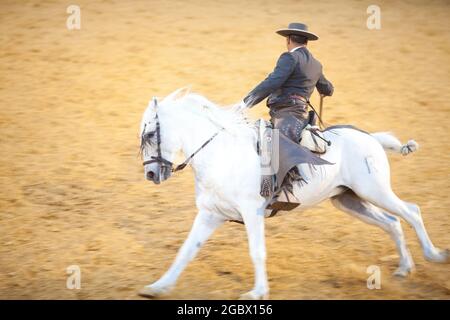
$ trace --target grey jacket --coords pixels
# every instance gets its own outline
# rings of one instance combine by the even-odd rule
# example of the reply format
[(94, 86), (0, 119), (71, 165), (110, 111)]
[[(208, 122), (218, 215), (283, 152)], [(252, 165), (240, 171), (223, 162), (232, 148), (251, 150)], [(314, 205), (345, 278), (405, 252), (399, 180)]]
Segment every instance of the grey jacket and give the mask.
[(250, 107), (260, 102), (268, 96), (267, 104), (269, 108), (276, 106), (277, 108), (285, 102), (288, 105), (292, 95), (299, 95), (305, 98), (309, 99), (315, 86), (321, 95), (332, 96), (334, 88), (332, 84), (323, 75), (321, 63), (315, 59), (306, 47), (302, 47), (292, 52), (285, 52), (280, 56), (273, 72), (244, 98), (244, 102)]

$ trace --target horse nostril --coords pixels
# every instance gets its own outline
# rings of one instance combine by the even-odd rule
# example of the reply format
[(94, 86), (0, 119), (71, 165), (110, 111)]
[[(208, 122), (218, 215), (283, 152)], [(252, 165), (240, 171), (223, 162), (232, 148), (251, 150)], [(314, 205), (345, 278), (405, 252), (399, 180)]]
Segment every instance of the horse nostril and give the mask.
[(154, 172), (150, 171), (148, 172), (147, 173), (147, 178), (148, 180), (152, 180), (154, 176)]

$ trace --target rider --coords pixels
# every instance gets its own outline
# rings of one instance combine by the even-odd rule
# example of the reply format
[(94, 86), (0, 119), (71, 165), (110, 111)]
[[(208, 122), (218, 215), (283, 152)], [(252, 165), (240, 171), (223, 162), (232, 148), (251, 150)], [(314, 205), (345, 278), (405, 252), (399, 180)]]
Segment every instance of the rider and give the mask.
[[(321, 63), (313, 57), (307, 48), (307, 42), (319, 39), (314, 33), (308, 31), (307, 25), (300, 23), (290, 23), (287, 29), (278, 30), (277, 33), (286, 37), (287, 52), (283, 53), (279, 58), (273, 72), (247, 95), (240, 104), (240, 109), (254, 106), (264, 99), (268, 97), (267, 101), (273, 126), (290, 139), (298, 143), (301, 137), (301, 132), (307, 124), (308, 110), (307, 102), (311, 95), (315, 87), (322, 96), (332, 96), (334, 88), (332, 84), (323, 75)], [(298, 173), (295, 169), (291, 178), (296, 179), (300, 178)]]
[(270, 110), (271, 120), (275, 128), (279, 129), (282, 133), (292, 140), (296, 142), (300, 141), (301, 131), (306, 125), (307, 115), (307, 99), (309, 99), (315, 87), (322, 96), (332, 96), (334, 88), (332, 84), (323, 75), (321, 63), (313, 57), (307, 48), (308, 41), (318, 40), (318, 36), (308, 31), (308, 27), (304, 24), (300, 23), (290, 23), (287, 29), (278, 30), (277, 33), (285, 37), (288, 51), (284, 53), (280, 56), (273, 72), (247, 95), (241, 103), (241, 107), (252, 107), (268, 97), (267, 104)]

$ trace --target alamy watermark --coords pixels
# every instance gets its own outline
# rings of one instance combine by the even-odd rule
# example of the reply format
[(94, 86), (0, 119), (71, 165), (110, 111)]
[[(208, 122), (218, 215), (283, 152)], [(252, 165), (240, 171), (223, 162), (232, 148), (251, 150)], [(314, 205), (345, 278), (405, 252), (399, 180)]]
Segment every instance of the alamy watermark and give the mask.
[(68, 30), (80, 30), (81, 28), (81, 10), (79, 6), (77, 5), (71, 5), (67, 7), (66, 11), (69, 15), (66, 21), (66, 26)]
[(368, 265), (366, 272), (371, 275), (367, 278), (367, 288), (370, 290), (377, 289), (381, 289), (381, 271), (379, 266), (375, 265), (370, 265), (369, 267)]
[(71, 290), (76, 289), (81, 289), (81, 270), (79, 266), (77, 265), (71, 265), (66, 268), (66, 272), (69, 276), (67, 277), (66, 284), (66, 288)]
[(366, 21), (366, 25), (369, 30), (380, 30), (381, 28), (381, 10), (379, 6), (375, 5), (372, 5), (368, 6), (366, 11), (369, 16)]

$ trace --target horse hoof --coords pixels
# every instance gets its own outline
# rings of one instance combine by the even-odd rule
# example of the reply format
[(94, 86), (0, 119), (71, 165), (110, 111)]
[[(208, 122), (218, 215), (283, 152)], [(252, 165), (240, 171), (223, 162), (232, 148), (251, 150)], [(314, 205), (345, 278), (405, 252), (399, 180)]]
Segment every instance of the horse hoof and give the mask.
[(448, 249), (443, 250), (439, 249), (438, 249), (436, 253), (425, 255), (426, 260), (437, 263), (450, 263), (450, 250)]
[(409, 268), (404, 268), (400, 267), (396, 269), (397, 270), (393, 273), (393, 277), (394, 276), (398, 278), (405, 278), (410, 274), (412, 270)]
[(146, 286), (141, 289), (138, 293), (139, 296), (147, 298), (157, 298), (167, 294), (167, 291), (150, 285), (151, 286)]
[(440, 254), (442, 258), (442, 263), (450, 263), (450, 250), (448, 249), (444, 249), (446, 250), (441, 250)]
[(240, 294), (239, 300), (267, 300), (268, 298), (268, 293), (266, 294), (258, 294), (253, 291), (248, 291), (250, 292), (245, 293), (241, 295)]

